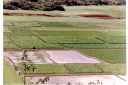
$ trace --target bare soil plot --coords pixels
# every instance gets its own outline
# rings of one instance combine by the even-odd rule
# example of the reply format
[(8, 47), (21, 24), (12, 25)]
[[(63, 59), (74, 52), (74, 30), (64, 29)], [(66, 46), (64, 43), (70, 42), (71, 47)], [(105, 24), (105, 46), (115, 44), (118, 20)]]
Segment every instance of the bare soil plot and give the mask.
[[(70, 84), (72, 85), (91, 85), (93, 84), (88, 84), (90, 83), (94, 83), (93, 85), (122, 85), (126, 85), (126, 82), (118, 77), (113, 75), (80, 75), (78, 76), (49, 76), (49, 80), (43, 83), (45, 84), (42, 85), (57, 85), (55, 84), (64, 85), (70, 85)], [(32, 84), (36, 84), (38, 82), (39, 84), (43, 84), (40, 82), (39, 83), (39, 79), (45, 80), (44, 79), (47, 77), (45, 76), (37, 76), (33, 77), (26, 77), (26, 80), (30, 80), (29, 81), (34, 83)], [(101, 84), (96, 84), (99, 82)], [(67, 83), (71, 83), (69, 84)]]
[(68, 15), (64, 14), (66, 15), (60, 14), (55, 15), (51, 14), (41, 14), (27, 13), (14, 13), (4, 12), (3, 14), (6, 16), (40, 16), (53, 17), (66, 17), (77, 16), (89, 18), (93, 18), (106, 19), (120, 19), (120, 17), (113, 17), (110, 15), (105, 14), (107, 15), (104, 14), (84, 14), (86, 13), (82, 14), (81, 13), (77, 14), (73, 14), (71, 15), (72, 14)]
[[(69, 50), (65, 51), (67, 50), (64, 51), (60, 50), (62, 51), (57, 50), (59, 51), (45, 51), (41, 50), (43, 51), (39, 50), (41, 51), (29, 51), (27, 52), (28, 58), (34, 62), (36, 64), (50, 64), (54, 62), (57, 63), (101, 63), (101, 62), (93, 58), (86, 56), (74, 51)], [(5, 51), (4, 54), (4, 56), (10, 59), (15, 63), (17, 64), (21, 62), (21, 59), (23, 55), (22, 51)]]
[(90, 18), (94, 18), (105, 19), (113, 19), (115, 18), (109, 15), (99, 14), (78, 14), (77, 16)]
[[(48, 64), (53, 62), (47, 58), (47, 54), (46, 54), (42, 51), (43, 52), (39, 51), (41, 52), (35, 52), (29, 51), (28, 53), (27, 51), (28, 58), (32, 60), (35, 64)], [(23, 55), (24, 54), (20, 51), (6, 51), (5, 53), (4, 51), (4, 56), (10, 58), (13, 62), (17, 64), (20, 63), (21, 63), (21, 59)]]
[(74, 51), (69, 50), (65, 51), (67, 50), (63, 51), (46, 51), (50, 56), (51, 59), (58, 63), (101, 63), (101, 62), (93, 58), (86, 56)]

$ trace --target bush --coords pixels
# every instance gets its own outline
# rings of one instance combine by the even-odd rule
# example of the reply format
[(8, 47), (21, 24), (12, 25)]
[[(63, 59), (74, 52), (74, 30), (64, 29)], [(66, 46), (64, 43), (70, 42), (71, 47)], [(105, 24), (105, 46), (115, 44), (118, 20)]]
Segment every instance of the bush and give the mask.
[(43, 10), (46, 11), (52, 11), (52, 8), (51, 7), (47, 7)]
[(56, 5), (55, 5), (51, 6), (52, 11), (53, 10), (64, 11), (65, 11), (65, 10), (63, 6)]
[(18, 9), (17, 7), (9, 4), (7, 6), (7, 4), (2, 7), (5, 9), (13, 10)]

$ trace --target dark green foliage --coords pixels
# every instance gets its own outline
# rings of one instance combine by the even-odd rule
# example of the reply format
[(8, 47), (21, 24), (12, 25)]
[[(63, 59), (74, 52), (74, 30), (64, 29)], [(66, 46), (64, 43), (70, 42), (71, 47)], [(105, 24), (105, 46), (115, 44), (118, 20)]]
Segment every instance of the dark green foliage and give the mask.
[(17, 7), (9, 4), (8, 5), (6, 4), (2, 7), (5, 9), (13, 10), (17, 9)]
[(3, 8), (6, 9), (14, 10), (18, 8), (25, 10), (35, 10), (50, 11), (57, 10), (61, 11), (65, 11), (64, 7), (59, 4), (61, 3), (54, 2), (54, 0), (52, 2), (50, 1), (46, 1), (32, 0), (14, 0), (6, 3), (4, 3)]
[(126, 3), (126, 1), (124, 0), (64, 0), (66, 5), (69, 6), (73, 6), (82, 5), (86, 5), (84, 6), (89, 5), (125, 5)]

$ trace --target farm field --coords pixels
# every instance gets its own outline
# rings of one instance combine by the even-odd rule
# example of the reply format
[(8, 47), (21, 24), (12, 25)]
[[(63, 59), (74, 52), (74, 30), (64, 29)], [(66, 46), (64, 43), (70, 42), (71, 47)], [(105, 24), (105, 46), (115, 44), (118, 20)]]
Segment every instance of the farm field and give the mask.
[[(71, 7), (67, 7), (65, 12), (54, 11), (48, 12), (37, 11), (9, 10), (4, 10), (4, 13), (12, 13), (35, 14), (47, 14), (51, 16), (39, 16), (35, 15), (31, 16), (25, 15), (26, 16), (14, 15), (4, 15), (4, 57), (11, 60), (22, 72), (24, 67), (20, 64), (22, 55), (22, 50), (27, 50), (28, 57), (34, 62), (36, 69), (35, 71), (28, 71), (27, 74), (37, 74), (36, 77), (40, 74), (48, 74), (46, 75), (55, 74), (55, 75), (60, 74), (64, 75), (67, 74), (96, 74), (121, 75), (125, 75), (126, 71), (126, 44), (126, 40), (125, 17), (125, 6), (88, 6), (84, 7), (80, 6), (76, 7), (75, 6)], [(111, 19), (96, 17), (82, 17), (86, 14), (99, 15), (108, 15), (114, 18)], [(86, 59), (90, 61), (92, 57), (92, 61), (96, 61), (99, 63), (90, 62), (92, 63), (87, 63)], [(74, 50), (77, 54), (72, 55)], [(48, 83), (53, 82), (54, 78)], [(64, 53), (59, 52), (64, 50)], [(7, 69), (11, 67), (4, 67)], [(54, 52), (58, 50), (58, 53)], [(6, 74), (4, 78), (7, 78)], [(19, 78), (16, 75), (15, 78)], [(12, 81), (14, 83), (18, 81)], [(9, 82), (4, 82), (7, 84)]]

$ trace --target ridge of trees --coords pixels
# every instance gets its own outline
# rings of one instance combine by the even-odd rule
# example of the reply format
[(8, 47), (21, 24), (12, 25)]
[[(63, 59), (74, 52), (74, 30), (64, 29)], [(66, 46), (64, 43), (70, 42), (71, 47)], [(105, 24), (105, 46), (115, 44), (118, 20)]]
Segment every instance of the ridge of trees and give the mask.
[(20, 9), (18, 8), (25, 10), (35, 10), (50, 11), (57, 10), (61, 11), (65, 11), (64, 7), (63, 6), (63, 5), (70, 6), (79, 6), (83, 5), (81, 6), (96, 5), (126, 5), (126, 0), (14, 0), (10, 1), (5, 3), (5, 1), (3, 7), (5, 9), (15, 10), (16, 9)]

